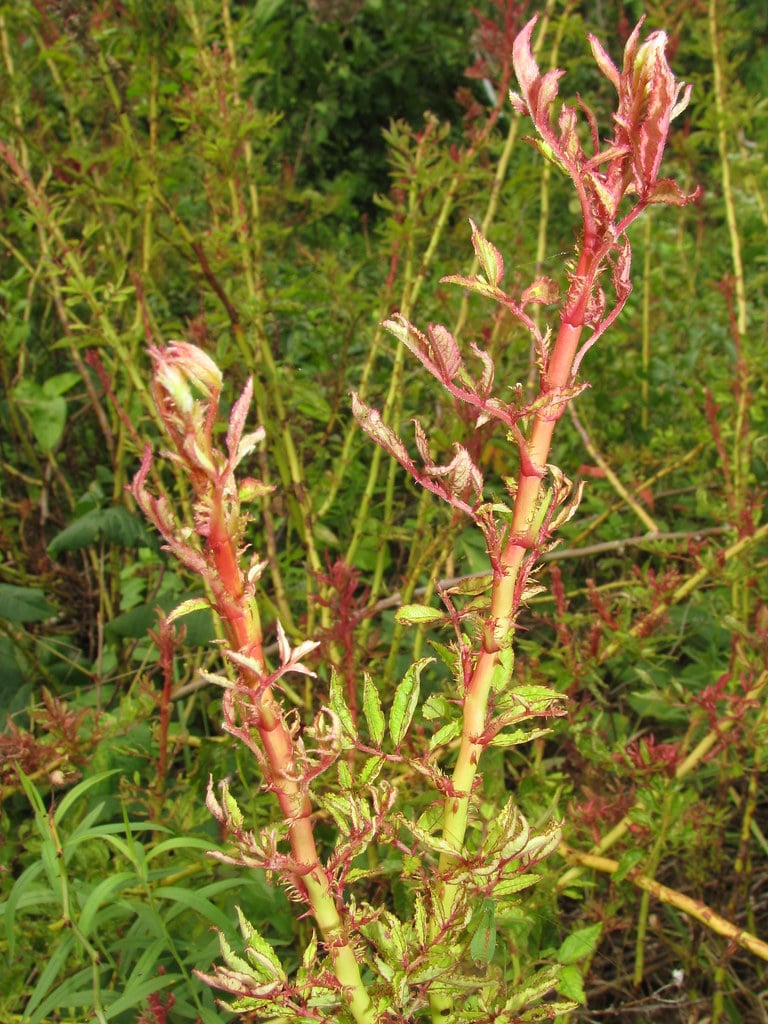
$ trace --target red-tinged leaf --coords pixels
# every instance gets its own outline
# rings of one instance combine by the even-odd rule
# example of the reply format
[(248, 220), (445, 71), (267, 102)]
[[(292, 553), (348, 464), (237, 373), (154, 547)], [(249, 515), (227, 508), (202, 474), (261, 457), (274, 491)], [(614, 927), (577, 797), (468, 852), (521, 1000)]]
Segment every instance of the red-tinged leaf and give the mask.
[(458, 285), (468, 290), (486, 297), (497, 299), (502, 298), (503, 294), (499, 288), (491, 285), (484, 280), (476, 277), (468, 277), (460, 275), (448, 275), (441, 278), (441, 283), (449, 283)]
[(472, 228), (472, 243), (482, 271), (487, 281), (492, 285), (498, 287), (503, 276), (504, 266), (502, 254), (482, 234), (474, 221), (470, 220)]
[(416, 446), (420, 456), (425, 466), (432, 466), (433, 464), (429, 448), (428, 438), (420, 423), (416, 420), (413, 420)]
[(548, 277), (541, 277), (533, 282), (530, 286), (523, 291), (521, 298), (521, 304), (534, 303), (543, 305), (547, 305), (555, 303), (559, 300), (559, 289), (555, 281)]
[(462, 363), (460, 351), (457, 342), (449, 330), (441, 324), (430, 324), (428, 330), (428, 334), (432, 353), (436, 366), (440, 369), (444, 380), (452, 380), (460, 368)]
[(623, 246), (620, 250), (615, 262), (612, 281), (617, 298), (622, 302), (626, 300), (632, 289), (630, 274), (631, 270), (631, 247), (628, 239), (625, 238)]
[(553, 69), (549, 71), (534, 84), (531, 90), (531, 97), (535, 96), (535, 103), (533, 111), (534, 120), (539, 128), (545, 127), (551, 123), (551, 108), (557, 98), (559, 89), (559, 81), (566, 72), (561, 69)]
[(622, 198), (620, 192), (617, 198), (612, 191), (605, 184), (600, 174), (594, 173), (585, 176), (588, 191), (593, 201), (592, 203), (593, 211), (599, 222), (604, 224), (613, 222), (616, 213), (618, 201)]
[(523, 96), (528, 100), (528, 95), (532, 86), (539, 76), (539, 69), (531, 51), (531, 42), (532, 32), (539, 17), (534, 16), (517, 35), (513, 47), (513, 64), (516, 76), (521, 88)]
[(598, 66), (603, 73), (615, 87), (618, 93), (620, 90), (620, 75), (618, 69), (600, 43), (594, 35), (590, 34), (588, 37), (594, 58)]
[(406, 468), (413, 468), (413, 463), (403, 443), (394, 431), (384, 423), (379, 412), (365, 404), (356, 393), (352, 391), (352, 406), (353, 414), (364, 431), (378, 444)]
[(572, 106), (564, 105), (561, 110), (558, 120), (558, 126), (560, 130), (560, 145), (563, 153), (573, 160), (577, 160), (584, 157), (583, 149), (578, 135), (576, 110)]
[(423, 362), (425, 358), (429, 358), (429, 346), (426, 336), (406, 318), (400, 314), (396, 314), (393, 318), (383, 322), (382, 326)]
[[(237, 462), (249, 452), (241, 449), (241, 441), (253, 392), (253, 379), (249, 377), (241, 394), (233, 406), (230, 414), (226, 438), (227, 450)], [(265, 431), (261, 428), (250, 436), (246, 446), (251, 451), (257, 442), (263, 438)]]
[(650, 203), (672, 205), (682, 207), (698, 199), (701, 194), (701, 189), (697, 188), (694, 192), (687, 195), (683, 193), (676, 182), (671, 179), (660, 179), (655, 182), (645, 200)]
[(473, 353), (481, 362), (483, 367), (481, 379), (477, 391), (479, 397), (484, 398), (490, 393), (493, 384), (495, 369), (493, 361), (490, 355), (472, 342), (471, 347)]
[(510, 90), (508, 96), (511, 104), (518, 113), (525, 115), (529, 115), (529, 109), (526, 101), (521, 95)]

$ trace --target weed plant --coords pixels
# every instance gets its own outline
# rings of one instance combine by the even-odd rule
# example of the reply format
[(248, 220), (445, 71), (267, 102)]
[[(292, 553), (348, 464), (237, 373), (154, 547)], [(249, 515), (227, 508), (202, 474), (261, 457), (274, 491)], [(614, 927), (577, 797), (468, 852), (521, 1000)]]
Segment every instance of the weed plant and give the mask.
[(412, 4), (127, 2), (123, 6), (0, 2), (3, 104), (0, 137), (2, 347), (1, 666), (0, 1019), (12, 1021), (306, 1021), (757, 1021), (765, 1018), (768, 851), (764, 769), (767, 645), (765, 482), (765, 119), (760, 100), (766, 21), (760, 5), (604, 5), (491, 3), (413, 18)]

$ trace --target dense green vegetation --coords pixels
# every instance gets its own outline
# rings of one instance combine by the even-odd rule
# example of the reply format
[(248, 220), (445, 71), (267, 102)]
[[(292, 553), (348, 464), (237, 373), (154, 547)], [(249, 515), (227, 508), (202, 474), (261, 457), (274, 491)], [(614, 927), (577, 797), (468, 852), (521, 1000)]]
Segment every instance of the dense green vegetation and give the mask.
[[(406, 436), (416, 413), (445, 457), (466, 432), (453, 404), (378, 324), (398, 309), (422, 325), (438, 320), (491, 353), (501, 386), (533, 380), (528, 340), (510, 318), (440, 279), (470, 270), (469, 217), (504, 255), (508, 290), (543, 273), (565, 283), (578, 217), (567, 185), (521, 137), (529, 130), (506, 101), (515, 31), (541, 4), (414, 4), (398, 0), (291, 0), (88, 3), (0, 1), (0, 375), (0, 713), (0, 1021), (153, 1023), (231, 1019), (194, 970), (210, 971), (219, 954), (218, 927), (238, 946), (237, 904), (295, 971), (312, 930), (274, 880), (206, 856), (231, 847), (204, 803), (208, 778), (229, 779), (251, 828), (267, 824), (276, 812), (255, 760), (221, 731), (221, 693), (201, 673), (222, 670), (213, 615), (195, 611), (169, 640), (157, 615), (201, 594), (202, 584), (170, 558), (126, 491), (148, 441), (162, 448), (146, 346), (181, 337), (207, 350), (224, 370), (228, 404), (254, 374), (254, 419), (267, 433), (251, 471), (276, 489), (257, 509), (248, 540), (268, 564), (258, 594), (269, 642), (278, 616), (292, 644), (321, 639), (314, 680), (297, 677), (286, 692), (304, 726), (327, 700), (333, 664), (355, 708), (368, 671), (386, 708), (412, 659), (441, 650), (447, 632), (397, 623), (396, 607), (414, 600), (437, 607), (436, 581), (488, 571), (475, 531), (413, 484), (360, 430), (349, 411), (354, 388)], [(595, 31), (617, 60), (637, 16), (670, 33), (670, 63), (694, 87), (692, 104), (674, 127), (664, 172), (702, 198), (684, 209), (654, 209), (632, 229), (634, 290), (621, 317), (583, 362), (588, 388), (557, 427), (553, 462), (587, 484), (580, 508), (548, 555), (522, 621), (514, 675), (519, 685), (548, 685), (567, 697), (566, 712), (530, 743), (487, 750), (476, 818), (489, 823), (510, 791), (535, 827), (562, 820), (565, 846), (538, 867), (542, 881), (502, 915), (484, 904), (471, 926), (474, 966), (514, 984), (549, 962), (576, 968), (563, 994), (587, 1000), (570, 1021), (706, 1021), (746, 1024), (765, 1019), (766, 948), (743, 948), (738, 930), (768, 939), (768, 800), (765, 793), (768, 673), (768, 420), (765, 235), (768, 228), (765, 101), (767, 16), (760, 2), (548, 4), (541, 22), (540, 65), (567, 67), (562, 96), (584, 96), (606, 123), (614, 99), (591, 58), (585, 36)], [(412, 751), (435, 732), (451, 697), (449, 672), (434, 664), (424, 675)], [(408, 917), (413, 897), (401, 880), (402, 856), (362, 883), (359, 897)], [(491, 492), (515, 469), (515, 446), (491, 426), (473, 440)], [(420, 815), (435, 797), (411, 764), (396, 765), (400, 805)], [(190, 508), (189, 484), (165, 462), (152, 484)], [(337, 836), (327, 812), (317, 827), (328, 850)]]

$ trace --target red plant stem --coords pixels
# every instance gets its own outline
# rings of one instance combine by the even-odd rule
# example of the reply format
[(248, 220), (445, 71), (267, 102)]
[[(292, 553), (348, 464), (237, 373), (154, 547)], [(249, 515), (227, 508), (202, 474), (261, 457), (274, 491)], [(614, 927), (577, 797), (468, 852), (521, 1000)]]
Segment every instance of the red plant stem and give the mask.
[(255, 694), (253, 708), (257, 728), (268, 766), (268, 781), (276, 795), (287, 827), (292, 854), (297, 867), (297, 881), (303, 888), (332, 960), (335, 975), (344, 988), (349, 1007), (358, 1024), (373, 1024), (373, 1007), (363, 984), (358, 964), (335, 900), (327, 873), (320, 862), (314, 838), (309, 794), (297, 778), (293, 741), (280, 706), (270, 688), (264, 688), (263, 681), (267, 674), (264, 658), (262, 630), (256, 602), (247, 595), (235, 542), (228, 532), (222, 494), (216, 490), (206, 543), (216, 569), (217, 604), (230, 642), (234, 650), (243, 653), (256, 662), (260, 669), (240, 668), (241, 677)]
[[(448, 874), (460, 858), (466, 831), (469, 805), (479, 760), (485, 745), (482, 739), (487, 727), (488, 701), (494, 674), (499, 664), (502, 649), (510, 643), (510, 632), (516, 611), (518, 578), (524, 558), (537, 541), (538, 529), (536, 517), (555, 424), (564, 409), (564, 403), (560, 402), (549, 408), (544, 404), (535, 414), (521, 459), (510, 534), (494, 574), (490, 612), (483, 635), (482, 647), (464, 695), (462, 739), (449, 793), (444, 804), (443, 837), (456, 852), (441, 855), (439, 866), (441, 874)], [(582, 332), (596, 266), (595, 243), (584, 245), (572, 287), (566, 302), (562, 321), (546, 370), (542, 375), (540, 395), (552, 394), (553, 398), (568, 385)], [(441, 914), (435, 916), (434, 934), (438, 929), (437, 921), (450, 918), (459, 891), (456, 883), (444, 882), (441, 893)], [(447, 1004), (436, 993), (431, 998), (433, 1020), (439, 1020)]]

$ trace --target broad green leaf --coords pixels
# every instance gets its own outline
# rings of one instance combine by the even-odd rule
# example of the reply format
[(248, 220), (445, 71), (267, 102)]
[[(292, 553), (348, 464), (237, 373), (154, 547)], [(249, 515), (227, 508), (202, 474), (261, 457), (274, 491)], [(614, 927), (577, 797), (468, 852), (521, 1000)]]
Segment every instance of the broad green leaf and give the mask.
[(33, 622), (45, 620), (56, 614), (56, 609), (46, 600), (43, 590), (0, 583), (0, 618), (10, 622)]
[(389, 731), (396, 748), (401, 743), (410, 725), (418, 703), (420, 692), (420, 678), (422, 670), (436, 659), (430, 657), (421, 659), (409, 667), (403, 679), (396, 689), (389, 717)]
[(27, 417), (33, 435), (41, 450), (46, 453), (52, 452), (60, 442), (66, 425), (67, 413), (66, 400), (59, 395), (47, 395), (35, 382), (23, 381), (14, 389), (13, 395)]
[(44, 396), (51, 397), (61, 395), (65, 393), (82, 381), (81, 375), (73, 371), (67, 371), (48, 378), (43, 382), (41, 390)]
[(495, 907), (493, 900), (485, 899), (480, 912), (480, 918), (478, 926), (470, 942), (470, 954), (475, 961), (486, 965), (491, 963), (494, 955), (496, 942)]
[(155, 538), (150, 535), (145, 527), (141, 517), (122, 506), (112, 506), (104, 509), (98, 508), (89, 511), (77, 518), (55, 536), (48, 546), (48, 553), (55, 558), (62, 552), (83, 549), (99, 541), (126, 548), (151, 547), (156, 546)]
[(422, 715), (425, 720), (431, 721), (437, 719), (448, 719), (452, 717), (452, 706), (446, 697), (440, 693), (434, 693), (429, 696), (422, 706)]
[(380, 748), (385, 732), (385, 720), (378, 691), (369, 673), (367, 671), (364, 675), (363, 702), (363, 710), (369, 729), (371, 738), (377, 748)]
[(446, 840), (438, 836), (434, 835), (414, 822), (403, 820), (403, 824), (413, 835), (416, 839), (426, 847), (440, 854), (455, 855), (457, 850)]
[(574, 964), (592, 955), (597, 947), (602, 929), (602, 923), (597, 923), (576, 931), (567, 937), (561, 945), (557, 953), (557, 960), (562, 964)]
[(627, 851), (620, 859), (618, 868), (612, 877), (614, 884), (624, 880), (630, 872), (638, 866), (646, 857), (645, 851), (641, 849)]
[[(157, 626), (157, 608), (169, 616), (179, 604), (179, 594), (167, 593), (160, 596), (153, 603), (142, 603), (119, 615), (107, 623), (105, 632), (108, 638), (142, 639), (147, 635), (147, 631)], [(191, 647), (203, 647), (215, 637), (213, 614), (209, 607), (184, 612), (186, 633), (185, 644)], [(195, 601), (198, 597), (193, 597), (188, 600)], [(180, 603), (186, 603), (186, 599)]]
[[(521, 1009), (530, 1003), (538, 1004), (547, 993), (556, 988), (558, 980), (559, 971), (553, 968), (545, 968), (527, 980), (525, 984), (518, 987), (504, 1005), (505, 1010), (513, 1012)], [(542, 1019), (551, 1019), (551, 1017), (546, 1017)]]
[(503, 731), (499, 733), (487, 744), (491, 747), (497, 747), (506, 748), (531, 742), (539, 738), (550, 735), (552, 730), (547, 728), (532, 729), (526, 730), (521, 728), (509, 733)]
[(557, 986), (557, 990), (559, 994), (573, 1000), (578, 1003), (583, 1004), (587, 1001), (583, 985), (583, 979), (580, 970), (574, 966), (564, 966), (560, 974), (559, 982)]
[(552, 1001), (526, 1011), (517, 1019), (522, 1024), (534, 1024), (534, 1022), (546, 1022), (559, 1021), (562, 1015), (566, 1014), (577, 1008), (577, 1004), (572, 1001)]
[(502, 879), (494, 887), (494, 896), (499, 900), (516, 894), (536, 884), (540, 881), (542, 876), (534, 874), (528, 873)]

